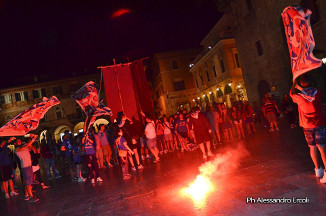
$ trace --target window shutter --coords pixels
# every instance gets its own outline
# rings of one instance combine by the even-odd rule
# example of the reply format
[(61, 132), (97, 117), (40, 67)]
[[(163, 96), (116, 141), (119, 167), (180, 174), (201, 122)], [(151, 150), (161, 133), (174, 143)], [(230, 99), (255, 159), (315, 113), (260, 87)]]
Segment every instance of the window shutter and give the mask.
[(5, 97), (4, 96), (0, 96), (0, 104), (5, 104)]
[(28, 93), (26, 92), (24, 92), (24, 100), (27, 101), (28, 99)]

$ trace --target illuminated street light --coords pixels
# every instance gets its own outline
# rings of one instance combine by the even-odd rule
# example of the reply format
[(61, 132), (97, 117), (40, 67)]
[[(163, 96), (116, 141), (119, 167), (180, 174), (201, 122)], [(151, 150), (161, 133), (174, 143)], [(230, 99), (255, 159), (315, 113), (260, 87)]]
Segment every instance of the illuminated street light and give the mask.
[(237, 87), (240, 88), (241, 86), (239, 83)]
[(209, 46), (208, 45), (208, 49), (211, 49), (213, 47)]
[(216, 90), (219, 91), (221, 89), (217, 88)]
[(201, 97), (196, 98), (199, 100), (200, 98)]
[(195, 102), (195, 99), (193, 99), (193, 102)]
[(231, 86), (231, 83), (229, 83), (228, 86)]
[(207, 96), (205, 95), (204, 93), (203, 97)]
[(212, 94), (211, 90), (209, 93), (210, 94)]
[(326, 63), (326, 58), (323, 58), (322, 61), (325, 65)]

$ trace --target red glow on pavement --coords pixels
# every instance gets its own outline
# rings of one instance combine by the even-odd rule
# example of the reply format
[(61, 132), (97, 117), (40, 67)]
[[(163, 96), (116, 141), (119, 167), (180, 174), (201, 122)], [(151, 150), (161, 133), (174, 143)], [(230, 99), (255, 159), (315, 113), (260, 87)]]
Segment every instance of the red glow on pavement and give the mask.
[(120, 9), (114, 12), (111, 17), (113, 19), (117, 18), (123, 15), (131, 12), (131, 10), (126, 8), (122, 8), (124, 9)]

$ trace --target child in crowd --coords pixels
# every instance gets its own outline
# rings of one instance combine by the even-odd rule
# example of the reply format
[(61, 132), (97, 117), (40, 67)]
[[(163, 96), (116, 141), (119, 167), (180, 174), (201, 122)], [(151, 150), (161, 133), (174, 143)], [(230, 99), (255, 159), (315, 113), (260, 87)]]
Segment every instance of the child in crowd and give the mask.
[(253, 115), (254, 113), (252, 108), (249, 104), (248, 101), (245, 101), (244, 103), (243, 110), (243, 114), (245, 118), (245, 122), (247, 126), (248, 132), (249, 134), (254, 133), (256, 133), (256, 131), (253, 119)]
[[(32, 145), (30, 147), (30, 151), (32, 163), (33, 174), (34, 184), (36, 184), (40, 183), (42, 189), (46, 189), (50, 187), (45, 185), (41, 176), (39, 164), (40, 153), (40, 149), (35, 147), (36, 146)], [(30, 140), (29, 138), (28, 142)], [(37, 182), (36, 180), (37, 177)]]
[(164, 134), (165, 146), (168, 151), (173, 151), (174, 149), (173, 143), (173, 139), (172, 130), (174, 130), (172, 125), (168, 120), (166, 116), (164, 116), (163, 119)]
[(242, 122), (242, 112), (239, 110), (234, 106), (233, 105), (231, 112), (231, 118), (237, 130), (238, 136), (238, 138), (244, 138), (245, 136), (244, 137), (244, 132)]
[(184, 115), (181, 113), (180, 113), (178, 118), (175, 123), (176, 133), (181, 146), (181, 151), (182, 153), (185, 149), (188, 150), (187, 145), (186, 147), (189, 131), (189, 129), (188, 124), (186, 119), (184, 119)]
[(117, 132), (117, 136), (116, 142), (117, 148), (119, 153), (120, 163), (122, 170), (123, 179), (125, 180), (130, 179), (131, 175), (129, 174), (128, 167), (128, 154), (133, 155), (134, 153), (129, 147), (126, 140), (123, 136), (123, 131), (120, 127)]
[(86, 180), (86, 179), (82, 177), (82, 172), (81, 174), (82, 166), (82, 153), (81, 146), (80, 142), (75, 142), (73, 145), (73, 161), (76, 167), (77, 174), (76, 172), (76, 174), (78, 178), (78, 182), (85, 182)]
[(221, 117), (222, 121), (222, 126), (224, 134), (224, 137), (226, 141), (232, 141), (233, 139), (231, 127), (231, 120), (229, 116), (228, 111), (224, 104), (222, 104), (222, 113)]
[(160, 150), (160, 154), (167, 153), (166, 149), (165, 149), (164, 132), (164, 128), (160, 120), (158, 119), (157, 118), (155, 122), (156, 124), (156, 129), (157, 141), (157, 145)]
[[(88, 133), (83, 140), (83, 144), (85, 153), (86, 164), (89, 170), (89, 179), (91, 179), (91, 183), (95, 184), (95, 180), (99, 182), (101, 182), (103, 181), (101, 177), (100, 176), (98, 164), (96, 156), (96, 145), (94, 136), (95, 132), (94, 128), (92, 127), (91, 126)], [(95, 176), (94, 174), (95, 172)]]

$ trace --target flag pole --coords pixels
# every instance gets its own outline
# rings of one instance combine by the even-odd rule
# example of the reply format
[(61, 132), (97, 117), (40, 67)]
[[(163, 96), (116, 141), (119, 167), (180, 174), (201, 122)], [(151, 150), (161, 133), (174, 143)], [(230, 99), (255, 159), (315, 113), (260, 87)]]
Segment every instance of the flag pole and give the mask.
[(117, 74), (117, 70), (116, 61), (113, 57), (114, 68), (116, 80), (118, 90), (120, 101), (121, 106), (123, 113), (124, 111), (124, 109), (122, 99), (120, 87), (118, 78)]

